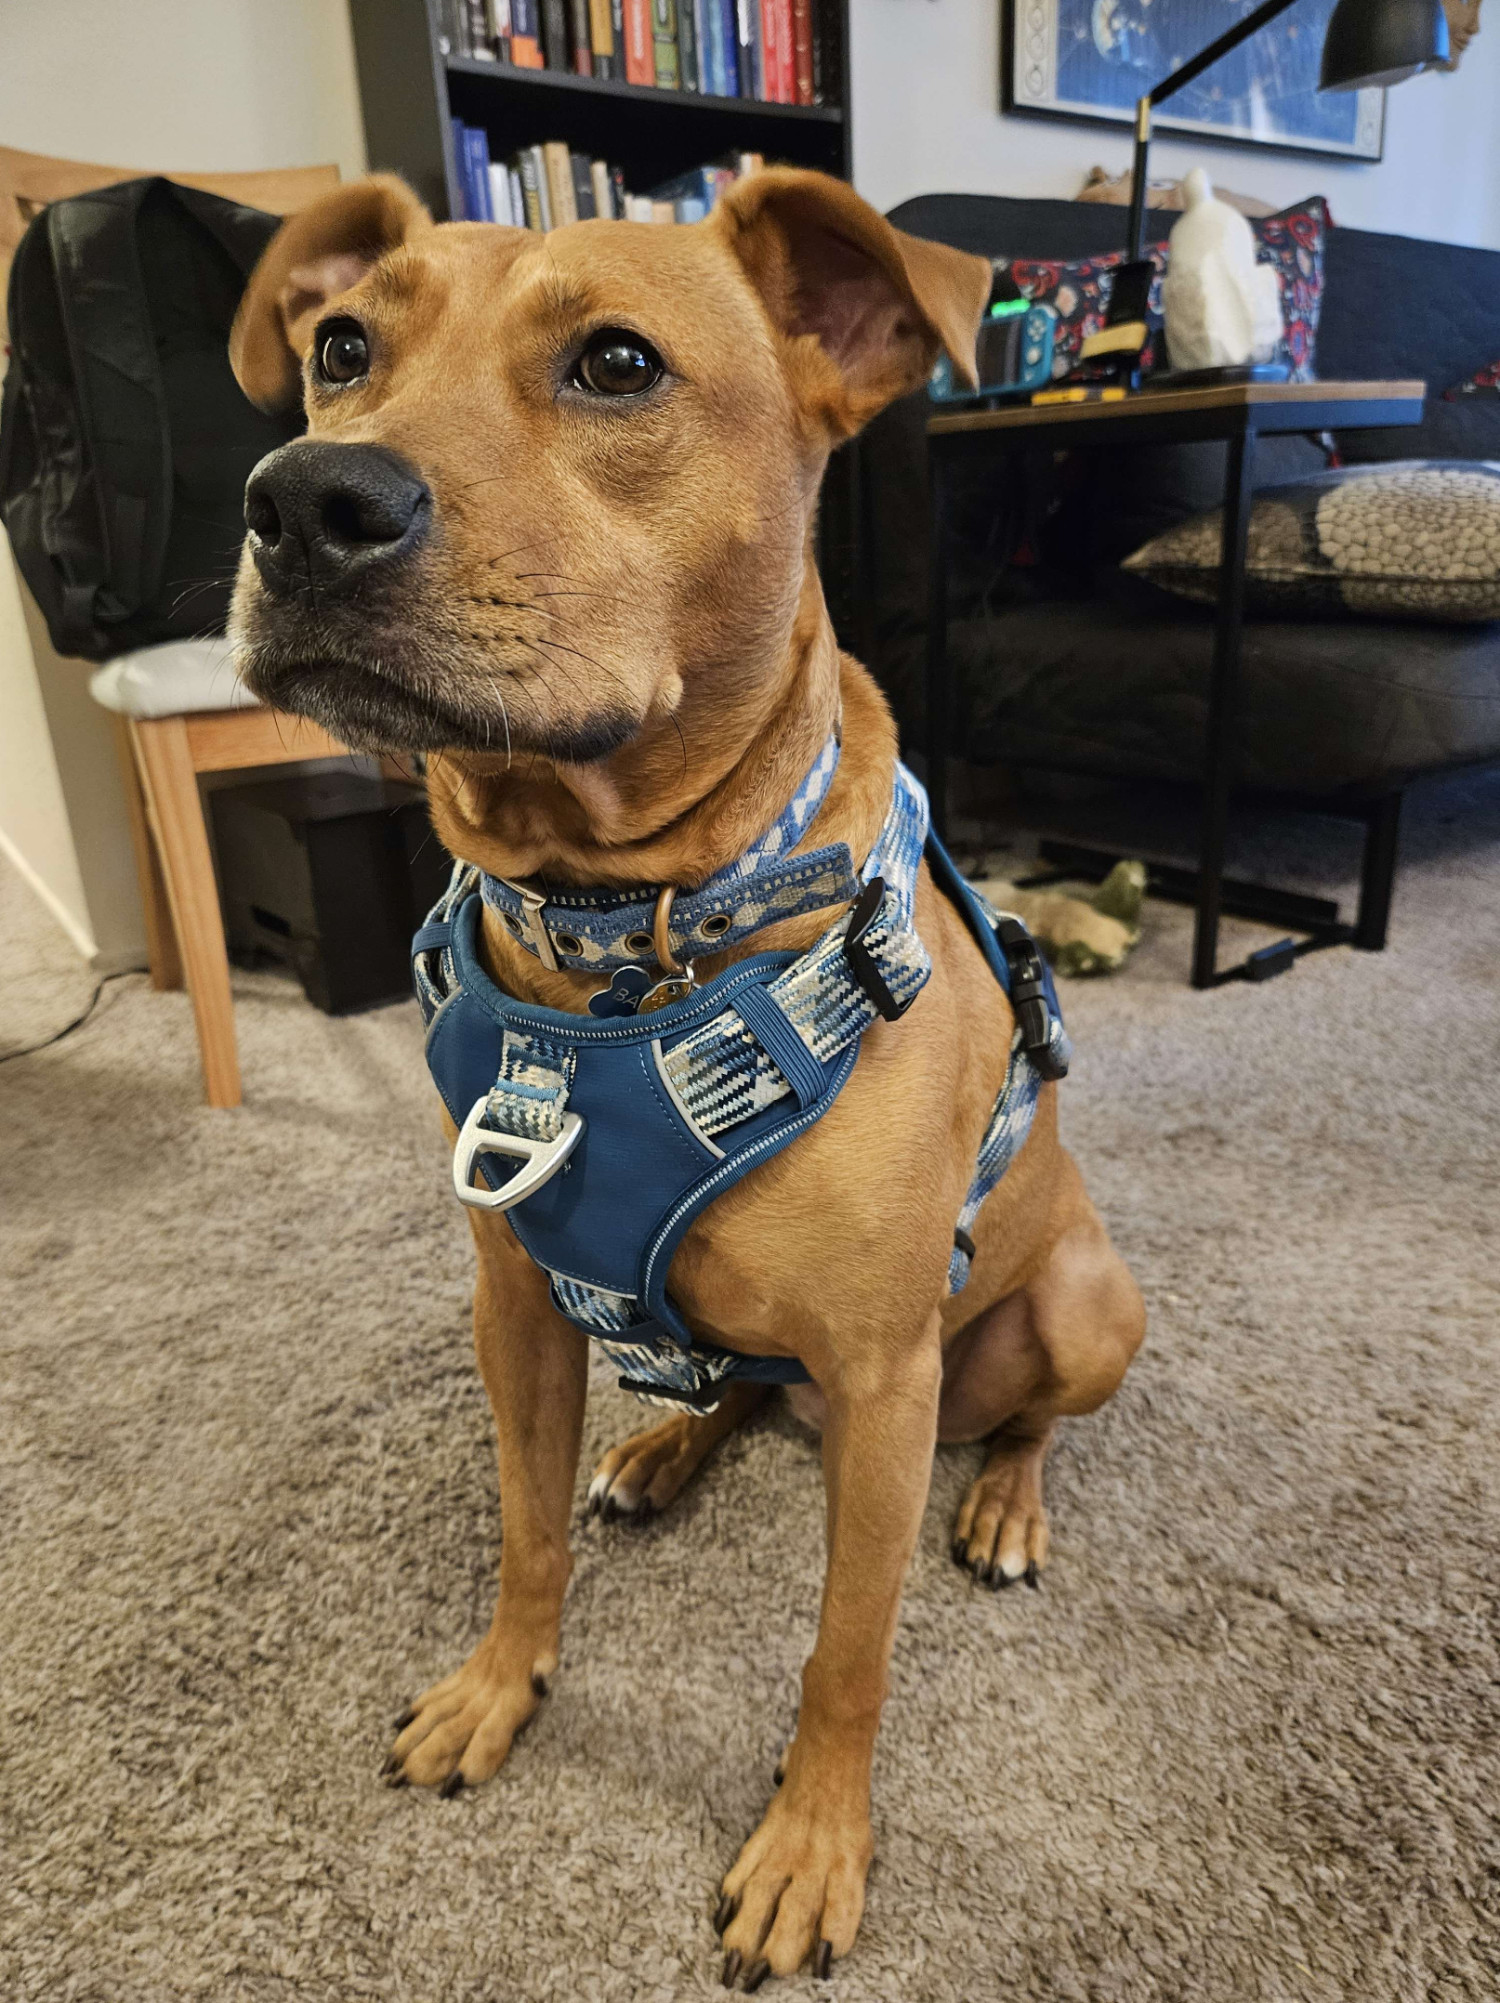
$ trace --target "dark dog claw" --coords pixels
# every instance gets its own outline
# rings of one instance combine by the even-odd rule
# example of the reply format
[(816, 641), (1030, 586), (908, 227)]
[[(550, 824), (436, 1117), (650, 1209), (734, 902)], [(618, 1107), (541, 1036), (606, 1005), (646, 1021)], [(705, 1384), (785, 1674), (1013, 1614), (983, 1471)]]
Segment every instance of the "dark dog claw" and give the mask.
[(729, 1951), (726, 1956), (722, 1973), (722, 1986), (727, 1989), (733, 1988), (743, 1960), (739, 1949)]
[(546, 1675), (538, 1671), (534, 1671), (531, 1678), (531, 1685), (535, 1695), (539, 1698), (544, 1698), (548, 1695), (550, 1687), (549, 1681)]
[(465, 1784), (462, 1774), (459, 1770), (454, 1770), (442, 1784), (439, 1790), (440, 1797), (444, 1799), (451, 1799), (457, 1796), (462, 1790)]
[(763, 1955), (755, 1961), (747, 1972), (742, 1987), (743, 1993), (755, 1993), (770, 1974), (770, 1963)]
[(733, 1919), (738, 1909), (738, 1900), (727, 1893), (722, 1896), (714, 1917), (713, 1923), (716, 1933), (721, 1935)]
[(405, 1788), (410, 1785), (407, 1776), (402, 1771), (395, 1771), (386, 1777), (384, 1784), (392, 1790)]
[(1035, 1561), (1030, 1561), (1027, 1566), (1024, 1575), (1025, 1584), (1033, 1590), (1040, 1590), (1041, 1581), (1039, 1571)]
[(955, 1537), (950, 1546), (950, 1554), (954, 1563), (961, 1567), (967, 1567), (967, 1541)]
[(831, 1944), (827, 1939), (819, 1938), (815, 1944), (812, 1960), (812, 1971), (816, 1980), (826, 1981), (831, 1978), (831, 1969), (832, 1951)]
[(633, 1520), (638, 1523), (644, 1524), (652, 1519), (656, 1513), (656, 1506), (649, 1496), (642, 1498), (633, 1514)]
[(398, 1733), (404, 1730), (415, 1718), (417, 1714), (414, 1707), (407, 1707), (395, 1720), (392, 1729)]
[(386, 1778), (395, 1773), (401, 1763), (393, 1752), (386, 1759), (380, 1771), (382, 1778)]

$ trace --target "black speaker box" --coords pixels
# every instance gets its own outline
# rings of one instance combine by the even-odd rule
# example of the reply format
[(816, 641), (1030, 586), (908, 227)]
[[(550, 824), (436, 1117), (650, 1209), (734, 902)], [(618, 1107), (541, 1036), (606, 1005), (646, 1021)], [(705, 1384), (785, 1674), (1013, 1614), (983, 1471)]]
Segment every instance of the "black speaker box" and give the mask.
[(445, 885), (452, 865), (428, 821), (424, 794), (418, 786), (340, 770), (314, 776), (223, 787), (210, 795), (228, 945), (235, 962), (253, 965), (268, 958), (295, 970), (310, 1001), (326, 1013), (341, 1014), (410, 995), (410, 938)]

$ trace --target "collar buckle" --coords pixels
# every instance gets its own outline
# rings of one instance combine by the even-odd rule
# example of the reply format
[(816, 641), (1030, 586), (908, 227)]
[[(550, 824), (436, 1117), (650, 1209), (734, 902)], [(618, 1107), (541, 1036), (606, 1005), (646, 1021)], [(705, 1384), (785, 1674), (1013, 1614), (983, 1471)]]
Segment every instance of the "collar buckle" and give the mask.
[(498, 879), (519, 898), (522, 907), (520, 922), (527, 938), (544, 968), (550, 971), (558, 971), (560, 966), (550, 934), (542, 920), (541, 914), (547, 902), (545, 895), (533, 887), (503, 877)]

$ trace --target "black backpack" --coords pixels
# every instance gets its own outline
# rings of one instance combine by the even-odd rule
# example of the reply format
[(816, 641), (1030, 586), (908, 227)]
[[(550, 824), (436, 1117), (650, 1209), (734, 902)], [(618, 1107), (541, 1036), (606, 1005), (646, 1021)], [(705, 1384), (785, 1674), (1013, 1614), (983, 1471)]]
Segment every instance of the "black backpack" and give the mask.
[(300, 431), (302, 420), (267, 417), (246, 400), (228, 366), (227, 341), (241, 292), (280, 218), (153, 176), (54, 202), (33, 219), (16, 250), (7, 299), (12, 356), (0, 406), (0, 515), (58, 652), (99, 660), (159, 641), (222, 632), (241, 541), (244, 485), (256, 461)]

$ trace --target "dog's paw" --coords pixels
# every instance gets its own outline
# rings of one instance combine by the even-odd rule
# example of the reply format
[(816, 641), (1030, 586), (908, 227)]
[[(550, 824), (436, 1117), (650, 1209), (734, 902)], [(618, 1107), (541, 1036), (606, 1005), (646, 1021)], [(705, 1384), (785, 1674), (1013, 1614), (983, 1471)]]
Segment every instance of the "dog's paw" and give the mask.
[(1040, 1480), (1042, 1451), (1031, 1448), (1008, 1453), (997, 1451), (967, 1492), (956, 1519), (951, 1550), (955, 1562), (970, 1572), (975, 1580), (997, 1591), (1023, 1580), (1035, 1589), (1048, 1557), (1049, 1533)]
[(459, 1671), (426, 1690), (396, 1722), (397, 1737), (383, 1771), (388, 1786), (437, 1786), (446, 1797), (487, 1780), (500, 1769), (513, 1743), (541, 1705), (556, 1667), (555, 1650), (542, 1653), (510, 1636), (490, 1634)]
[(825, 1789), (806, 1773), (801, 1780), (790, 1776), (724, 1880), (716, 1922), (725, 1950), (723, 1985), (753, 1992), (771, 1975), (791, 1976), (806, 1962), (815, 1978), (827, 1978), (834, 1960), (850, 1952), (862, 1917), (865, 1881), (874, 1848), (867, 1813), (837, 1806), (837, 1790)]
[(587, 1506), (589, 1515), (601, 1515), (607, 1522), (623, 1517), (641, 1524), (667, 1506), (678, 1494), (701, 1461), (705, 1450), (700, 1438), (705, 1422), (688, 1415), (674, 1415), (663, 1423), (635, 1435), (610, 1450), (601, 1460), (589, 1484)]

